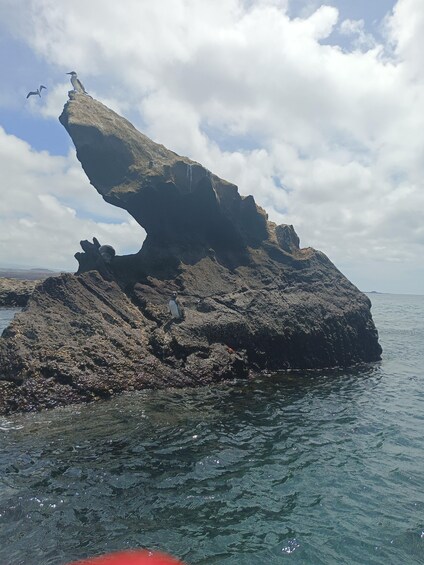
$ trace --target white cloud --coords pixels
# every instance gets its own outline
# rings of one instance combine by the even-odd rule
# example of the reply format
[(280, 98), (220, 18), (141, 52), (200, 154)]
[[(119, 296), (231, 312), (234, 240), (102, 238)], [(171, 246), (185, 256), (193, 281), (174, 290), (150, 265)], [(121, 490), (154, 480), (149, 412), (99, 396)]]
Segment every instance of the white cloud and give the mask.
[(392, 17), (386, 21), (389, 36), (393, 44), (395, 53), (401, 65), (404, 72), (409, 74), (409, 78), (413, 79), (423, 79), (424, 71), (422, 64), (422, 55), (424, 47), (424, 39), (422, 31), (424, 24), (424, 8), (420, 0), (399, 0), (396, 4)]
[(32, 111), (37, 114), (40, 114), (47, 118), (51, 118), (56, 120), (61, 113), (63, 108), (63, 96), (66, 91), (72, 88), (69, 82), (64, 81), (51, 86), (49, 86), (49, 92), (43, 95), (43, 99), (40, 105), (40, 100), (36, 100), (33, 102)]
[(118, 253), (139, 251), (145, 233), (132, 218), (122, 210), (107, 205), (89, 184), (73, 154), (66, 157), (53, 157), (46, 152), (34, 152), (29, 145), (15, 137), (7, 134), (0, 127), (0, 166), (1, 184), (0, 217), (1, 221), (0, 242), (0, 263), (9, 263), (76, 270), (77, 264), (72, 255), (79, 249), (79, 241), (97, 236), (101, 242), (112, 244)]
[[(386, 22), (386, 44), (381, 44), (366, 32), (362, 20), (339, 20), (338, 9), (314, 1), (304, 17), (289, 19), (286, 0), (216, 0), (212, 3), (189, 0), (125, 1), (125, 5), (97, 0), (77, 0), (64, 4), (49, 0), (4, 0), (0, 8), (1, 18), (41, 56), (57, 69), (60, 76), (48, 102), (40, 109), (47, 117), (59, 114), (69, 86), (61, 83), (64, 72), (77, 69), (87, 89), (119, 111), (131, 114), (132, 121), (154, 139), (205, 164), (209, 169), (238, 184), (243, 194), (251, 193), (269, 210), (270, 218), (294, 224), (304, 244), (323, 249), (334, 262), (357, 264), (381, 261), (423, 265), (423, 238), (419, 212), (423, 208), (424, 130), (424, 86), (422, 65), (424, 6), (420, 0), (400, 0)], [(335, 28), (352, 37), (352, 52), (325, 42)], [(57, 196), (60, 203), (78, 211), (78, 203), (66, 200), (66, 188)], [(65, 179), (64, 187), (76, 173), (73, 168), (56, 173)], [(74, 198), (87, 198), (77, 190)]]
[(367, 50), (372, 48), (376, 46), (376, 41), (372, 34), (365, 32), (365, 23), (363, 19), (359, 20), (355, 20), (347, 19), (342, 22), (340, 26), (340, 32), (345, 35), (353, 37), (353, 43), (354, 47), (363, 50)]

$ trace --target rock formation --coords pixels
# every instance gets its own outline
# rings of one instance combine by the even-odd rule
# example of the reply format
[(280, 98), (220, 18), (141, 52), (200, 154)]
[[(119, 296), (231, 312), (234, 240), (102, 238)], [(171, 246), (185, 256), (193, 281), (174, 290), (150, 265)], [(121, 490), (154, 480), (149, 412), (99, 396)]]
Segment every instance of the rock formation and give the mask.
[[(34, 409), (108, 397), (118, 392), (149, 387), (194, 386), (241, 378), (260, 371), (331, 368), (378, 360), (381, 350), (370, 312), (370, 300), (349, 282), (324, 254), (311, 248), (301, 249), (292, 225), (275, 226), (251, 196), (241, 197), (236, 186), (217, 177), (201, 165), (164, 148), (136, 130), (128, 121), (85, 94), (72, 93), (59, 119), (73, 139), (83, 170), (105, 201), (127, 210), (148, 233), (139, 253), (128, 256), (100, 253), (100, 241), (80, 242), (84, 253), (77, 253), (78, 273), (45, 280), (35, 291), (25, 311), (17, 315), (0, 340), (0, 413)], [(168, 311), (168, 301), (175, 290), (184, 309), (184, 318), (174, 320)]]
[(21, 280), (9, 278), (0, 278), (0, 307), (22, 307), (26, 305), (38, 281), (36, 280)]

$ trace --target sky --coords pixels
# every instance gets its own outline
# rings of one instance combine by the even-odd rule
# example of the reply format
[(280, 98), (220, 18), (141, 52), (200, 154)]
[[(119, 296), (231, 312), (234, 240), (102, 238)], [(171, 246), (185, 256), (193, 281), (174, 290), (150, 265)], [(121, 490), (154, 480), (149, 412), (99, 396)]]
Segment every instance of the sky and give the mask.
[[(266, 209), (272, 222), (293, 224), (303, 247), (319, 248), (362, 291), (424, 294), (424, 65), (424, 2), (420, 0), (159, 0), (123, 0), (119, 3), (100, 0), (0, 0), (0, 62), (3, 77), (0, 95), (0, 266), (39, 267), (75, 271), (80, 239), (96, 238), (115, 247), (119, 254), (138, 252), (146, 232), (124, 211), (103, 202), (82, 171), (71, 140), (58, 119), (71, 88), (67, 72), (75, 70), (91, 95), (130, 120), (139, 130), (170, 149), (199, 162), (218, 175), (238, 185), (241, 195), (253, 194), (257, 203)], [(41, 98), (25, 94), (45, 84)]]

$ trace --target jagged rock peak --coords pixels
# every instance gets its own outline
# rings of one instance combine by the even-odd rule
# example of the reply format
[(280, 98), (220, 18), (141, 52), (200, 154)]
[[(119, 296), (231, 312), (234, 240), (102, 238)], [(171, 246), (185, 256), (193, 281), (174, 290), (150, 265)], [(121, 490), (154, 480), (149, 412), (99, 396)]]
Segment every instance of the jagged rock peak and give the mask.
[(136, 130), (130, 122), (91, 97), (83, 94), (72, 93), (59, 119), (66, 129), (74, 142), (79, 160), (91, 183), (106, 201), (127, 210), (146, 231), (148, 236), (162, 245), (181, 240), (189, 240), (205, 247), (211, 247), (256, 245), (270, 237), (266, 212), (256, 205), (252, 196), (243, 197), (239, 194), (237, 186), (218, 177), (200, 164), (167, 149)]

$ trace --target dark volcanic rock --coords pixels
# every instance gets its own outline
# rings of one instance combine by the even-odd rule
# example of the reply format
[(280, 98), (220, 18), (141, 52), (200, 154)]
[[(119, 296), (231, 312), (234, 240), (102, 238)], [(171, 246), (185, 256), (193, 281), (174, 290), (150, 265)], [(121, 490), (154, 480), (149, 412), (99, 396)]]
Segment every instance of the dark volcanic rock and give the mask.
[[(268, 223), (266, 213), (255, 204), (253, 197), (241, 197), (236, 186), (217, 177), (199, 164), (179, 156), (141, 134), (130, 123), (87, 95), (72, 94), (60, 118), (74, 141), (80, 161), (92, 184), (107, 202), (124, 208), (146, 229), (147, 237), (138, 255), (114, 256), (113, 249), (101, 246), (97, 240), (80, 242), (84, 253), (75, 254), (79, 262), (78, 274), (48, 279), (35, 291), (25, 311), (17, 315), (0, 340), (0, 413), (34, 409), (103, 398), (119, 392), (149, 387), (194, 386), (248, 376), (249, 372), (336, 367), (378, 360), (381, 352), (367, 297), (348, 281), (322, 253), (311, 248), (301, 249), (293, 226)], [(172, 319), (166, 306), (173, 291), (177, 291), (185, 313), (181, 319)]]
[(235, 185), (221, 179), (199, 164), (185, 157), (181, 157), (140, 133), (126, 120), (91, 98), (77, 94), (67, 103), (60, 119), (75, 143), (78, 158), (91, 182), (106, 201), (127, 210), (148, 233), (143, 248), (144, 255), (153, 248), (156, 255), (158, 247), (161, 253), (168, 251), (180, 260), (189, 259), (203, 254), (205, 249), (212, 248), (218, 256), (230, 259), (245, 254), (246, 245), (256, 245), (269, 237), (266, 213), (256, 205), (252, 196), (241, 197)]
[(21, 280), (9, 278), (0, 278), (0, 307), (22, 307), (26, 305), (38, 281), (36, 280)]

